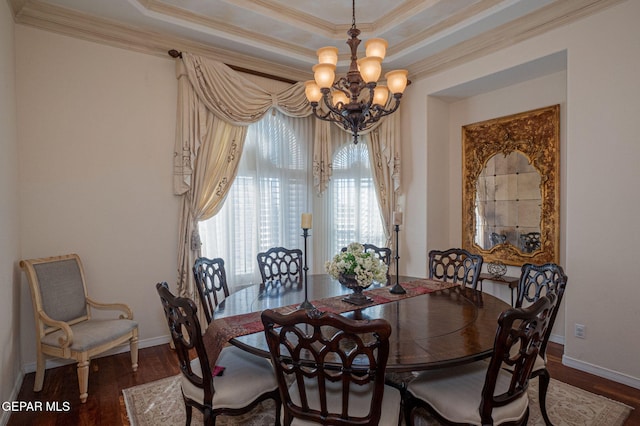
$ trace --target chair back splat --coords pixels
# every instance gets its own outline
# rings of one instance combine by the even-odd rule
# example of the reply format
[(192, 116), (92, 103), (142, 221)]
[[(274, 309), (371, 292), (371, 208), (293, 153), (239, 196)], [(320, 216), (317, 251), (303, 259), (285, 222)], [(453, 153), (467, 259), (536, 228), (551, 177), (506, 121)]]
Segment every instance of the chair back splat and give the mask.
[(200, 257), (194, 262), (193, 270), (194, 278), (200, 299), (208, 325), (211, 323), (215, 309), (229, 294), (224, 263), (224, 260), (220, 258), (211, 259), (204, 257)]
[(263, 285), (291, 287), (297, 288), (302, 285), (302, 250), (298, 249), (289, 249), (282, 247), (274, 247), (264, 252), (258, 253), (257, 258), (258, 265), (262, 279)]
[(543, 265), (525, 264), (522, 266), (520, 279), (518, 286), (518, 292), (515, 307), (522, 307), (527, 304), (535, 303), (539, 298), (545, 295), (554, 295), (557, 299), (553, 310), (551, 314), (550, 325), (547, 329), (541, 345), (538, 357), (534, 366), (531, 378), (539, 377), (539, 400), (540, 408), (543, 418), (547, 424), (551, 424), (546, 408), (546, 397), (548, 386), (550, 382), (550, 374), (546, 367), (546, 349), (559, 308), (562, 301), (568, 279), (561, 266), (553, 263), (548, 263)]
[(476, 289), (483, 262), (482, 255), (472, 254), (466, 250), (458, 248), (452, 248), (444, 251), (434, 250), (429, 251), (429, 278), (456, 283)]
[(523, 307), (524, 305), (534, 303), (541, 297), (548, 294), (553, 294), (557, 297), (557, 302), (551, 316), (551, 327), (548, 328), (539, 354), (544, 357), (546, 352), (546, 348), (558, 310), (562, 301), (568, 279), (562, 267), (553, 263), (548, 263), (543, 265), (525, 264), (522, 266), (520, 280), (518, 285), (516, 307)]
[(352, 320), (339, 315), (312, 310), (301, 310), (285, 315), (269, 310), (262, 312), (262, 320), (284, 407), (284, 425), (290, 425), (293, 419), (321, 424), (352, 425), (398, 424), (399, 419), (400, 394), (398, 390), (385, 385), (385, 370), (389, 352), (389, 338), (391, 331), (389, 323), (381, 319), (362, 321)]

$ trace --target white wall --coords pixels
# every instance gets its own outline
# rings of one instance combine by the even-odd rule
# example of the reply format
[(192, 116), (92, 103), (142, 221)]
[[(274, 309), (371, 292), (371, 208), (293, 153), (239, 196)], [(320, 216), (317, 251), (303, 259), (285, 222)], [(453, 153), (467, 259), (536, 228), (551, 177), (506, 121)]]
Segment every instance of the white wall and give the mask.
[[(417, 147), (428, 156), (403, 157), (403, 176), (411, 176), (412, 184), (406, 188), (406, 198), (416, 204), (427, 203), (428, 207), (420, 211), (446, 210), (441, 226), (449, 228), (449, 245), (460, 245), (461, 209), (460, 166), (459, 141), (424, 139), (426, 128), (442, 125), (442, 105), (436, 114), (427, 113), (427, 98), (436, 93), (562, 51), (567, 50), (566, 94), (564, 144), (566, 153), (561, 160), (563, 186), (561, 190), (561, 260), (569, 279), (564, 305), (566, 346), (564, 361), (569, 365), (640, 388), (640, 327), (640, 292), (634, 278), (640, 223), (637, 219), (640, 203), (637, 187), (640, 182), (640, 146), (637, 135), (637, 113), (640, 109), (640, 87), (635, 70), (640, 69), (640, 30), (635, 21), (640, 14), (640, 1), (627, 1), (579, 21), (412, 84), (403, 107), (404, 144)], [(419, 217), (407, 214), (406, 228), (412, 231), (407, 250), (422, 253), (424, 242), (414, 243), (432, 233), (431, 229), (423, 230), (425, 222), (435, 227), (427, 216)], [(438, 169), (452, 192), (446, 205), (439, 197), (441, 190), (424, 164)], [(518, 112), (528, 104), (511, 99), (506, 106), (519, 106), (515, 111), (500, 111), (497, 105), (493, 110), (498, 116)], [(574, 323), (586, 324), (586, 340), (573, 337)], [(421, 270), (420, 259), (414, 256), (405, 267), (411, 273)], [(448, 153), (443, 151), (441, 144), (450, 144)], [(429, 155), (441, 155), (438, 159), (428, 158)]]
[[(81, 256), (85, 269), (89, 294), (97, 300), (108, 302), (122, 301), (130, 305), (139, 324), (141, 347), (158, 343), (158, 337), (169, 335), (155, 286), (158, 281), (168, 281), (174, 290), (177, 272), (177, 246), (179, 199), (172, 194), (172, 169), (177, 91), (173, 59), (151, 56), (71, 38), (17, 24), (16, 29), (18, 119), (22, 258), (42, 257), (75, 252)], [(35, 360), (33, 315), (28, 288), (25, 283), (20, 304), (22, 360), (29, 367)]]
[[(18, 145), (16, 119), (15, 66), (14, 27), (12, 15), (7, 2), (0, 0), (0, 294), (0, 325), (0, 341), (2, 345), (0, 352), (0, 401), (14, 400), (17, 393), (20, 380), (19, 334), (20, 274), (18, 263), (20, 252), (19, 237), (18, 158)], [(5, 424), (10, 413), (3, 411), (0, 417), (0, 424)]]

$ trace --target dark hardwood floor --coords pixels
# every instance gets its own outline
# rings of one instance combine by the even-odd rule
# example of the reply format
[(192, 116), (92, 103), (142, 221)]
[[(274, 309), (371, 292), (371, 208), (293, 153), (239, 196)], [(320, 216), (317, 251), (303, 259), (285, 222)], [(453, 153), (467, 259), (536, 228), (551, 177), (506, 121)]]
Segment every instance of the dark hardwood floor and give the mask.
[[(167, 344), (139, 350), (139, 370), (135, 373), (131, 372), (129, 353), (100, 358), (92, 361), (89, 379), (89, 396), (86, 404), (80, 404), (75, 364), (47, 370), (43, 390), (38, 393), (33, 393), (34, 373), (27, 374), (16, 401), (27, 401), (58, 402), (61, 408), (64, 401), (69, 402), (70, 408), (67, 412), (13, 412), (7, 425), (13, 426), (36, 425), (53, 425), (68, 426), (72, 425), (115, 426), (126, 424), (126, 411), (121, 401), (122, 389), (149, 382), (173, 375), (178, 374), (177, 358)], [(634, 408), (625, 425), (640, 425), (640, 390), (623, 385), (563, 366), (561, 362), (563, 347), (557, 344), (550, 343), (548, 350), (548, 367), (552, 377), (581, 388), (622, 402)]]

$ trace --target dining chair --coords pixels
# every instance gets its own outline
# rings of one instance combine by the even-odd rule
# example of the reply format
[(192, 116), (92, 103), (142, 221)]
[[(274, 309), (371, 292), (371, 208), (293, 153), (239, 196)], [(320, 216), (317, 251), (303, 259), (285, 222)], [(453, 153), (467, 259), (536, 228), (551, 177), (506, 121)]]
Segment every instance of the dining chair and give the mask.
[(400, 424), (401, 395), (399, 390), (385, 384), (385, 370), (389, 352), (390, 323), (382, 319), (359, 321), (331, 313), (325, 313), (313, 310), (298, 310), (285, 316), (272, 310), (263, 311), (261, 316), (272, 362), (275, 369), (283, 407), (283, 424), (382, 425)]
[(547, 263), (543, 265), (536, 265), (527, 263), (522, 266), (520, 280), (518, 284), (517, 298), (514, 306), (519, 308), (537, 301), (540, 297), (551, 294), (555, 295), (557, 301), (551, 314), (550, 324), (544, 336), (532, 371), (531, 378), (539, 377), (539, 402), (542, 415), (546, 425), (551, 425), (546, 408), (546, 396), (550, 379), (550, 375), (546, 367), (546, 348), (564, 293), (568, 279), (561, 266), (553, 263)]
[(519, 236), (520, 240), (521, 250), (525, 253), (531, 253), (535, 251), (540, 249), (541, 245), (541, 241), (540, 240), (541, 236), (541, 232), (532, 232), (523, 234)]
[(490, 237), (491, 245), (493, 246), (504, 243), (506, 242), (507, 236), (504, 234), (500, 234), (495, 232), (491, 232)]
[(193, 272), (196, 285), (205, 316), (208, 324), (210, 324), (213, 318), (213, 313), (218, 305), (230, 294), (228, 288), (224, 263), (224, 259), (218, 258), (211, 259), (204, 257), (199, 257), (194, 263)]
[(550, 327), (552, 312), (557, 303), (555, 295), (549, 294), (526, 308), (512, 308), (505, 311), (499, 316), (494, 346), (494, 350), (489, 362), (483, 360), (457, 366), (422, 372), (408, 384), (405, 396), (405, 417), (407, 425), (413, 424), (414, 407), (424, 407), (444, 424), (495, 425), (526, 425), (529, 417), (529, 401), (527, 391), (529, 380), (535, 360), (541, 347), (546, 330)]
[(214, 365), (224, 368), (222, 375), (214, 375), (204, 344), (196, 306), (192, 299), (174, 296), (170, 291), (166, 282), (156, 284), (157, 291), (160, 297), (178, 359), (181, 373), (181, 388), (186, 410), (186, 424), (190, 426), (193, 406), (203, 413), (205, 425), (215, 425), (217, 416), (222, 415), (234, 416), (249, 412), (261, 402), (272, 398), (275, 402), (276, 413), (275, 424), (279, 426), (281, 405), (277, 384), (273, 369), (267, 359), (256, 356), (233, 346), (223, 348)]
[(429, 278), (449, 282), (449, 281), (473, 288), (477, 289), (478, 280), (483, 264), (483, 257), (480, 255), (472, 254), (466, 250), (458, 248), (452, 248), (444, 251), (435, 250), (431, 250), (428, 255), (429, 259)]
[[(365, 243), (363, 246), (365, 252), (373, 253), (387, 265), (387, 280), (386, 284), (389, 284), (391, 282), (390, 278), (390, 274), (389, 270), (391, 265), (392, 253), (391, 249), (384, 247), (379, 247), (373, 244)], [(343, 252), (347, 252), (347, 247), (344, 247), (340, 250)]]
[[(90, 361), (96, 356), (125, 343), (129, 343), (133, 372), (138, 370), (138, 325), (129, 306), (122, 303), (99, 303), (88, 296), (84, 270), (80, 257), (76, 253), (36, 259), (20, 260), (20, 266), (25, 272), (29, 282), (35, 319), (37, 360), (34, 392), (39, 392), (43, 388), (46, 365), (45, 355), (77, 361), (77, 372), (81, 403), (86, 403), (88, 396), (88, 381)], [(92, 319), (92, 310), (106, 310), (120, 312), (119, 318), (105, 319)]]
[(301, 285), (302, 281), (302, 250), (298, 249), (289, 249), (282, 247), (274, 247), (264, 252), (257, 253), (257, 260), (263, 284), (266, 285), (292, 287), (297, 287)]

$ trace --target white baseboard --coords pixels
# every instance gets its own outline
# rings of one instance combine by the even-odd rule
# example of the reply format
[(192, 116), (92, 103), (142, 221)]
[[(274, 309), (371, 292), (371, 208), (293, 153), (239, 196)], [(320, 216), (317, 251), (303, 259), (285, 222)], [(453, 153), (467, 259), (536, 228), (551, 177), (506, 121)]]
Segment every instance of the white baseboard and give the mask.
[[(640, 389), (640, 379), (621, 373), (601, 367), (592, 364), (564, 355), (563, 354), (562, 361), (563, 365), (607, 379), (622, 384), (639, 389)], [(565, 344), (565, 340), (564, 336), (556, 335), (551, 334), (549, 341), (563, 345)]]
[(564, 355), (563, 354), (562, 361), (563, 365), (598, 376), (603, 378), (635, 388), (640, 390), (640, 379), (586, 362)]
[[(170, 339), (170, 335), (166, 335), (153, 338), (141, 340), (138, 343), (139, 349), (169, 343)], [(46, 369), (58, 367), (69, 364), (75, 363), (77, 361), (71, 360), (67, 360), (56, 358), (46, 358)], [(129, 344), (124, 344), (103, 353), (95, 358), (113, 355), (129, 351)], [(35, 372), (36, 368), (36, 361), (22, 365), (22, 373), (25, 374)], [(19, 388), (21, 387), (21, 382)]]
[(548, 341), (559, 344), (564, 346), (565, 342), (565, 337), (561, 335), (557, 335), (551, 334)]
[[(17, 397), (21, 388), (24, 377), (23, 371), (19, 371), (11, 393), (8, 401), (13, 401), (17, 400)], [(4, 426), (8, 424), (9, 419), (11, 415), (11, 410), (2, 410), (2, 414), (0, 417), (0, 425)]]

